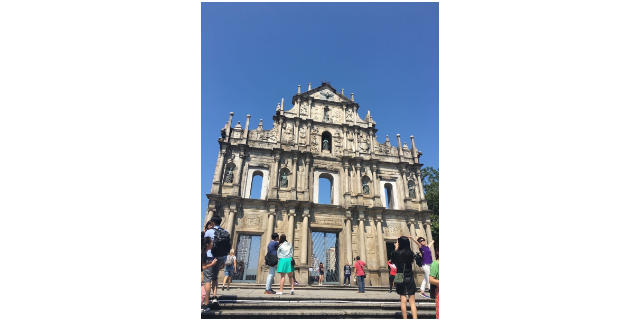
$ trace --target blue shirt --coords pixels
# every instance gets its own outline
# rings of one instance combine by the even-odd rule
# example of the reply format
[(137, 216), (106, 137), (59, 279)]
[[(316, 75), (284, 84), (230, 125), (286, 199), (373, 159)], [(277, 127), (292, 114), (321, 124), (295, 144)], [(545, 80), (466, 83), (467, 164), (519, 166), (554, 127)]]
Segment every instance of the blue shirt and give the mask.
[[(212, 240), (213, 241), (215, 237), (215, 234), (214, 229), (221, 229), (220, 226), (214, 226), (213, 228), (206, 231), (204, 236), (206, 237), (210, 237)], [(207, 257), (213, 259), (211, 252), (211, 250), (208, 250), (207, 253)]]
[(278, 241), (271, 241), (268, 245), (268, 254), (270, 254), (277, 255), (277, 251), (279, 243)]

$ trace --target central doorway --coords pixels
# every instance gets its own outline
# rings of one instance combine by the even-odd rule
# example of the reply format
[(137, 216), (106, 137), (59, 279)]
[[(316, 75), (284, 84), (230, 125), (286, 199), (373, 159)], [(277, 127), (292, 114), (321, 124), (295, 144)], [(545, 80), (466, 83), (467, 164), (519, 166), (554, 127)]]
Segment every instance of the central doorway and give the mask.
[(319, 276), (318, 267), (319, 269), (319, 263), (322, 262), (325, 270), (324, 279), (323, 283), (332, 284), (340, 284), (339, 272), (340, 270), (338, 246), (338, 233), (318, 232), (312, 232), (312, 255), (311, 259), (313, 268), (311, 275), (315, 282), (316, 276)]
[(249, 282), (254, 283), (256, 282), (258, 266), (261, 236), (239, 235), (236, 252), (236, 256), (237, 272), (232, 276), (233, 281), (242, 282)]

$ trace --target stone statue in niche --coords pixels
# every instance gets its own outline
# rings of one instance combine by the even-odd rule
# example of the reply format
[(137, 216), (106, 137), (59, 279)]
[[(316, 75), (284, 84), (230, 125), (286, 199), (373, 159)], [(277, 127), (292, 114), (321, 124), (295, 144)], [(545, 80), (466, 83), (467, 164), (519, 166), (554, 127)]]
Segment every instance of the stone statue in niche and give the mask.
[(415, 184), (409, 184), (408, 188), (409, 190), (409, 197), (413, 199), (417, 198), (416, 197), (415, 186)]
[(225, 176), (224, 182), (227, 183), (233, 183), (234, 176), (233, 171), (233, 166), (228, 166), (226, 171)]
[(366, 135), (360, 135), (358, 141), (359, 139), (359, 143), (360, 151), (363, 152), (367, 152), (369, 149), (369, 145), (368, 136)]
[(324, 150), (329, 151), (329, 143), (328, 139), (325, 138), (323, 141), (322, 146), (322, 150), (324, 151), (326, 151)]
[(362, 181), (362, 186), (363, 194), (368, 195), (369, 195), (370, 192), (368, 184), (368, 182), (366, 179)]
[(305, 127), (304, 125), (300, 127), (299, 138), (300, 145), (301, 144), (305, 144), (306, 142), (306, 125)]
[(325, 123), (329, 123), (330, 122), (329, 113), (329, 108), (325, 108), (324, 111), (324, 121)]
[(288, 178), (287, 173), (285, 170), (282, 174), (280, 182), (280, 187), (283, 188), (287, 188), (288, 186)]

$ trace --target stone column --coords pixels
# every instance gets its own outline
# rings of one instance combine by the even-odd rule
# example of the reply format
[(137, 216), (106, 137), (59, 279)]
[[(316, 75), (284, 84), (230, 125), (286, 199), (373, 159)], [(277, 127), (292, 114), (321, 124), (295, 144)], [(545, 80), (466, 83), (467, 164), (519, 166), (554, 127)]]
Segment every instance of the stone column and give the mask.
[(201, 231), (205, 231), (204, 228), (205, 226), (206, 228), (206, 222), (210, 221), (214, 214), (215, 205), (215, 201), (213, 205), (213, 207), (210, 203), (208, 210), (207, 208), (207, 213), (205, 216), (204, 224), (203, 226), (203, 230)]
[(366, 255), (365, 234), (364, 236), (365, 230), (364, 224), (365, 218), (363, 210), (364, 209), (358, 209), (359, 211), (359, 219), (358, 217), (359, 225), (358, 231), (359, 237), (359, 245), (360, 257), (362, 261), (367, 262), (366, 259)]
[[(426, 236), (427, 242), (427, 244), (432, 243), (430, 242), (434, 240), (432, 239), (431, 226), (431, 221), (427, 219), (425, 223), (426, 229), (427, 238)], [(435, 255), (434, 245), (429, 246), (429, 247), (432, 253), (432, 259), (435, 261), (436, 258)]]
[(403, 209), (409, 209), (408, 204), (410, 201), (408, 189), (408, 185), (406, 177), (406, 169), (402, 168), (401, 167), (400, 171), (402, 178), (401, 182), (402, 180), (403, 187), (402, 189), (404, 194), (403, 201), (401, 202), (403, 205)]
[(294, 244), (294, 234), (295, 218), (296, 214), (294, 205), (289, 207), (288, 226), (287, 235), (287, 239), (293, 246)]
[(233, 235), (234, 228), (235, 224), (235, 214), (237, 210), (236, 207), (236, 203), (231, 203), (230, 206), (229, 210), (229, 214), (227, 217), (226, 230), (230, 233), (228, 234)]
[(272, 166), (272, 169), (270, 173), (271, 177), (270, 180), (271, 190), (270, 194), (268, 198), (277, 199), (278, 178), (280, 163), (280, 156), (279, 152), (276, 151), (274, 157), (274, 162)]
[[(374, 244), (377, 237), (375, 217), (372, 217), (374, 218), (369, 220), (369, 225), (371, 228), (371, 233), (373, 236), (373, 240)], [(380, 269), (381, 266), (382, 268), (382, 259), (378, 258), (378, 264), (372, 263), (375, 261), (371, 261), (370, 265), (368, 266), (370, 270), (371, 269)]]
[(378, 167), (376, 163), (375, 162), (372, 166), (373, 183), (374, 197), (374, 206), (382, 206), (380, 198), (381, 196), (380, 192), (380, 188), (378, 179), (377, 174)]
[(301, 240), (301, 265), (308, 265), (308, 251), (307, 253), (308, 247), (309, 221), (310, 214), (309, 212), (309, 208), (305, 207), (302, 215), (303, 219), (302, 231)]
[(398, 147), (397, 147), (399, 155), (400, 161), (400, 162), (404, 162), (402, 147), (400, 138), (400, 134), (397, 134), (397, 137)]
[(267, 240), (270, 241), (271, 237), (271, 236), (274, 232), (274, 224), (276, 213), (275, 209), (275, 205), (271, 204), (269, 208), (268, 216), (267, 235)]
[(420, 205), (419, 209), (420, 211), (428, 209), (427, 204), (427, 202), (424, 193), (424, 187), (422, 181), (422, 175), (420, 169), (418, 168), (416, 172), (416, 176), (419, 188), (420, 188), (419, 192), (419, 197)]
[(346, 238), (347, 262), (348, 260), (351, 265), (353, 263), (353, 259), (352, 238), (352, 221), (353, 219), (349, 210), (347, 210), (346, 215), (346, 224), (345, 228), (346, 236)]
[(414, 136), (410, 136), (412, 148), (412, 156), (415, 160), (417, 157), (417, 151), (414, 140)]
[(221, 180), (221, 175), (223, 163), (226, 156), (226, 146), (222, 146), (218, 156), (216, 167), (214, 175), (214, 183), (218, 182), (218, 184)]
[[(299, 145), (298, 138), (299, 140), (299, 120), (295, 119), (297, 120), (294, 123), (294, 130), (293, 135), (294, 133), (294, 139), (296, 147)], [(298, 112), (299, 114), (299, 110), (298, 108)]]
[(384, 258), (386, 250), (385, 249), (384, 241), (382, 231), (382, 216), (379, 212), (376, 217), (376, 227), (378, 242), (379, 259), (380, 263), (380, 268), (383, 268), (386, 263), (385, 258)]
[(248, 113), (246, 123), (243, 135), (243, 138), (246, 144), (247, 141), (249, 128), (249, 124), (250, 116)]
[(232, 119), (234, 114), (233, 112), (230, 112), (229, 120), (225, 128), (225, 132), (226, 136), (224, 140), (229, 141), (230, 139), (230, 132), (232, 123)]
[(292, 175), (291, 183), (293, 184), (291, 187), (291, 195), (290, 200), (297, 200), (297, 170), (298, 156), (297, 154), (293, 154), (292, 166), (292, 170), (291, 172), (293, 176)]
[(311, 200), (310, 195), (310, 191), (311, 187), (310, 183), (310, 179), (308, 179), (310, 167), (310, 156), (308, 153), (307, 156), (304, 161), (305, 161), (305, 168), (303, 178), (303, 182), (304, 195), (303, 200), (305, 201), (309, 201)]
[[(416, 224), (415, 218), (411, 218), (409, 219), (410, 235), (415, 239), (417, 239), (417, 236), (415, 230), (415, 222)], [(413, 241), (410, 241), (412, 249), (414, 252), (418, 250), (418, 248)]]
[[(356, 157), (359, 157), (359, 131), (356, 127), (354, 130), (354, 134), (355, 136), (354, 138), (355, 154)], [(355, 122), (355, 117), (354, 120)]]
[(354, 188), (357, 194), (361, 194), (362, 192), (361, 176), (360, 171), (361, 165), (359, 161), (355, 163), (357, 164), (356, 165), (356, 187)]
[[(308, 199), (304, 199), (311, 202), (313, 202), (314, 186), (314, 168), (313, 166), (309, 166), (308, 186), (307, 191), (308, 189)], [(308, 158), (306, 159), (309, 159), (309, 155)]]

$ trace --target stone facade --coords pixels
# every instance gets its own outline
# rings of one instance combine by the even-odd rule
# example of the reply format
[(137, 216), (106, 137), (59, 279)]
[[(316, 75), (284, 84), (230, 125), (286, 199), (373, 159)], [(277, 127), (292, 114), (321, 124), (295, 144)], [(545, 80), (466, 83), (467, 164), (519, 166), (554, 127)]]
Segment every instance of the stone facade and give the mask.
[[(222, 216), (222, 226), (231, 233), (236, 255), (240, 249), (238, 239), (242, 236), (251, 247), (242, 249), (254, 255), (246, 262), (246, 270), (253, 268), (256, 277), (249, 277), (251, 282), (265, 283), (268, 269), (263, 263), (267, 245), (273, 232), (286, 234), (289, 241), (293, 240), (297, 279), (302, 285), (309, 284), (313, 253), (312, 232), (323, 232), (335, 235), (336, 246), (326, 258), (325, 264), (337, 261), (339, 281), (343, 281), (342, 267), (347, 260), (353, 266), (353, 258), (359, 256), (367, 265), (367, 285), (388, 285), (387, 253), (388, 243), (393, 243), (400, 235), (424, 236), (430, 242), (432, 238), (427, 203), (423, 193), (419, 159), (422, 153), (417, 150), (412, 135), (410, 149), (397, 137), (398, 147), (392, 146), (387, 135), (385, 143), (378, 143), (376, 124), (368, 112), (364, 120), (358, 115), (359, 105), (335, 89), (327, 82), (319, 87), (300, 93), (293, 96), (291, 109), (284, 111), (284, 100), (277, 106), (272, 130), (265, 130), (261, 120), (256, 130), (249, 130), (249, 114), (243, 129), (240, 123), (232, 127), (232, 112), (218, 140), (220, 147), (211, 193), (207, 195), (209, 202), (206, 222), (214, 215)], [(318, 204), (320, 178), (327, 178), (331, 184), (331, 204)], [(259, 187), (261, 191), (260, 199), (250, 199), (251, 187)], [(256, 175), (262, 176), (262, 186), (251, 186)], [(422, 270), (414, 266), (416, 281), (422, 281)], [(391, 198), (386, 209), (386, 196)], [(412, 241), (413, 251), (418, 250)]]

